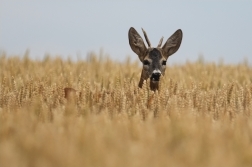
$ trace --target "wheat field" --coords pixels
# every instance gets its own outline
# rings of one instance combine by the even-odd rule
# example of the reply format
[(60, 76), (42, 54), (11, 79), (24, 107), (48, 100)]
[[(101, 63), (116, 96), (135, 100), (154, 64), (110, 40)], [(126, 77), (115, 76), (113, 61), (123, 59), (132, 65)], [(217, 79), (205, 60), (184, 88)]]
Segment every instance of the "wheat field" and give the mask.
[[(252, 166), (252, 69), (246, 62), (235, 65), (226, 65), (222, 63), (206, 63), (202, 61), (189, 62), (179, 65), (168, 65), (165, 76), (161, 78), (160, 90), (155, 93), (149, 90), (148, 81), (144, 85), (142, 89), (137, 88), (141, 71), (141, 67), (138, 62), (127, 60), (123, 62), (117, 62), (107, 57), (90, 53), (86, 60), (78, 61), (65, 60), (48, 56), (41, 60), (33, 60), (26, 56), (8, 57), (3, 52), (0, 59), (0, 167), (50, 167), (107, 166), (111, 167), (126, 166), (136, 167), (147, 166), (203, 166), (207, 167), (218, 166)], [(64, 87), (72, 87), (78, 91), (71, 99), (64, 99)]]

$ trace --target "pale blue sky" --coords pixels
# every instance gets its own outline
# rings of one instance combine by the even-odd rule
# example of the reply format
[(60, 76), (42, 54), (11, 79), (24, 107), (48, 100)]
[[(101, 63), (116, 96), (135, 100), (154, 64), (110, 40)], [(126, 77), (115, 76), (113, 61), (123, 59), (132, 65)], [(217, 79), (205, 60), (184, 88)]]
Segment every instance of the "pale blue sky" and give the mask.
[(101, 48), (113, 59), (118, 60), (125, 60), (129, 54), (134, 61), (137, 57), (130, 48), (128, 41), (128, 30), (132, 25), (142, 36), (141, 27), (145, 29), (150, 39), (152, 45), (156, 46), (162, 35), (166, 39), (179, 28), (183, 31), (183, 40), (180, 49), (173, 56), (169, 58), (169, 63), (182, 63), (188, 60), (193, 61), (197, 60), (198, 56), (203, 54), (205, 61), (218, 62), (222, 57), (226, 63), (235, 63), (242, 62), (246, 56), (251, 64), (252, 48), (252, 1), (144, 1), (133, 1), (129, 0), (121, 2), (117, 1), (77, 1), (56, 0), (52, 1), (46, 0), (34, 1), (22, 0), (0, 0), (0, 51), (4, 51), (9, 55), (15, 54), (22, 55), (26, 49), (30, 49), (30, 56), (37, 58), (41, 58), (47, 53), (64, 57), (70, 56), (75, 60), (78, 53), (84, 60), (88, 52), (93, 51), (98, 53)]

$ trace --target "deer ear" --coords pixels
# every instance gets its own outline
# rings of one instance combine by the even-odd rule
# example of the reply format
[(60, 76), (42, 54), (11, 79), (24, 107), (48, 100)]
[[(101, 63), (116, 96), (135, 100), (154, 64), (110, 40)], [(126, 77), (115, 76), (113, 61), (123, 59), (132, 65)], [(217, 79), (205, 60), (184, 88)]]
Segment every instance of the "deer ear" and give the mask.
[(136, 30), (135, 30), (132, 26), (129, 30), (128, 34), (129, 42), (130, 45), (132, 50), (139, 56), (140, 61), (143, 61), (146, 51), (147, 50), (142, 38), (141, 37)]
[(162, 48), (163, 52), (164, 52), (164, 56), (166, 59), (171, 55), (175, 53), (179, 48), (182, 41), (182, 37), (183, 35), (182, 30), (178, 29), (175, 33), (170, 36)]

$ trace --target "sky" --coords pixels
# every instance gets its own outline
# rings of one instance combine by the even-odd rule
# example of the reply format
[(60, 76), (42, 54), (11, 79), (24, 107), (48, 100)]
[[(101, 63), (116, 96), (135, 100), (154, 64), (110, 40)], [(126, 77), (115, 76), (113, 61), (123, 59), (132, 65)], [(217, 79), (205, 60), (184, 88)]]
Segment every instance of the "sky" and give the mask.
[(30, 57), (37, 59), (41, 59), (47, 54), (54, 56), (70, 57), (74, 60), (78, 59), (85, 60), (88, 53), (93, 52), (108, 55), (114, 60), (124, 61), (129, 55), (132, 60), (138, 60), (137, 55), (130, 49), (128, 38), (128, 31), (130, 27), (134, 27), (143, 38), (141, 28), (144, 28), (153, 46), (157, 46), (160, 39), (163, 35), (165, 41), (178, 29), (182, 29), (183, 33), (183, 39), (179, 50), (169, 58), (168, 63), (183, 63), (187, 61), (196, 61), (201, 55), (208, 62), (240, 63), (246, 59), (251, 65), (252, 59), (252, 1), (187, 1), (183, 0), (179, 1), (135, 1), (131, 0), (123, 1), (103, 1), (57, 0), (52, 1), (46, 0), (39, 0), (35, 1), (29, 0), (0, 0), (0, 52), (5, 52), (8, 56), (17, 55), (23, 55), (28, 48)]

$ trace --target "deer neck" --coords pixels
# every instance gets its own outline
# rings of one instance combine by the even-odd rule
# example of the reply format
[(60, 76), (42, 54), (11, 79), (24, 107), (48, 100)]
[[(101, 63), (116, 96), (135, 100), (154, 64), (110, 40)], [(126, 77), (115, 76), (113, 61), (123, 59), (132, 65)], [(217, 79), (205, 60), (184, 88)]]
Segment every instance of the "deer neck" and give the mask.
[[(148, 78), (148, 75), (145, 75), (143, 71), (143, 69), (141, 75), (140, 80), (138, 85), (140, 89), (141, 88), (142, 88), (144, 81), (145, 80), (149, 79)], [(155, 91), (159, 89), (159, 82), (156, 82), (150, 81), (150, 89), (153, 91)]]
[(143, 84), (143, 83), (145, 79), (142, 78), (142, 74), (138, 85), (139, 88), (142, 88)]
[(159, 82), (155, 81), (157, 82), (150, 81), (150, 89), (153, 91), (155, 91), (159, 89)]

